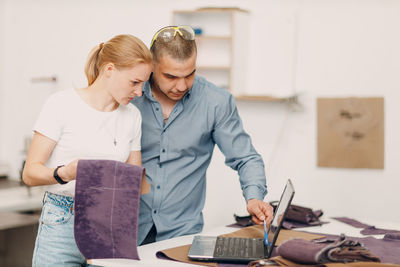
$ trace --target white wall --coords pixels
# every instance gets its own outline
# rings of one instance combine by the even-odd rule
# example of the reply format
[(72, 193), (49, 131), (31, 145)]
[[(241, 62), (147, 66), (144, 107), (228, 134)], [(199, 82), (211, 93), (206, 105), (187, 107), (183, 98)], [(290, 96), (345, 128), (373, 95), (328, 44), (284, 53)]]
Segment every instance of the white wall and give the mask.
[[(186, 3), (179, 1), (169, 1), (168, 4), (158, 0), (144, 1), (89, 1), (40, 0), (34, 2), (26, 0), (15, 1), (5, 0), (5, 39), (4, 50), (7, 51), (4, 61), (12, 66), (4, 70), (5, 81), (3, 99), (6, 99), (4, 107), (8, 114), (3, 120), (1, 127), (4, 131), (3, 140), (8, 140), (1, 149), (5, 158), (10, 161), (12, 169), (12, 176), (17, 177), (23, 158), (23, 141), (25, 137), (31, 135), (31, 129), (46, 96), (53, 91), (70, 87), (82, 87), (86, 85), (86, 81), (83, 70), (87, 55), (94, 46), (118, 34), (125, 33), (134, 34), (149, 44), (155, 31), (164, 26), (171, 23), (172, 10), (176, 7), (180, 9), (197, 8), (202, 1)], [(57, 75), (58, 83), (32, 83), (31, 78), (48, 77)]]
[[(284, 104), (239, 102), (238, 107), (247, 131), (251, 134), (255, 147), (265, 159), (268, 177), (269, 200), (278, 199), (287, 177), (292, 179), (296, 189), (295, 203), (323, 209), (327, 215), (342, 215), (400, 222), (400, 214), (397, 210), (400, 199), (398, 192), (400, 167), (396, 162), (399, 157), (400, 127), (396, 116), (400, 111), (396, 101), (399, 96), (400, 53), (398, 49), (400, 41), (397, 28), (400, 24), (400, 2), (393, 0), (302, 0), (296, 1), (260, 0), (238, 1), (218, 1), (219, 6), (237, 6), (251, 10), (249, 49), (248, 92), (284, 95), (301, 91), (302, 112), (291, 112)], [(165, 1), (158, 0), (78, 1), (22, 0), (18, 1), (4, 0), (5, 13), (0, 15), (0, 26), (4, 24), (4, 38), (1, 33), (0, 57), (4, 81), (0, 89), (0, 160), (6, 160), (13, 166), (13, 175), (17, 177), (21, 162), (24, 136), (31, 135), (30, 130), (46, 95), (53, 91), (73, 86), (80, 87), (86, 86), (83, 68), (88, 51), (95, 45), (121, 33), (130, 33), (136, 35), (148, 44), (154, 32), (172, 21), (171, 14), (173, 9), (189, 9), (204, 6), (215, 6), (215, 1)], [(385, 170), (328, 169), (316, 167), (316, 98), (322, 96), (385, 96)], [(245, 207), (235, 172), (224, 166), (224, 160), (217, 148), (208, 173), (207, 201), (205, 210), (206, 228), (232, 221), (232, 212), (244, 213)], [(31, 83), (32, 78), (53, 75), (58, 77), (58, 83)]]
[(3, 157), (4, 159), (3, 153), (5, 152), (3, 148), (4, 146), (4, 140), (3, 135), (4, 131), (2, 126), (4, 126), (5, 109), (4, 98), (3, 93), (4, 95), (4, 57), (5, 51), (4, 47), (5, 39), (5, 8), (4, 1), (0, 0), (0, 162), (1, 164)]
[[(400, 221), (399, 203), (400, 169), (397, 161), (400, 157), (400, 128), (399, 119), (397, 115), (400, 111), (397, 102), (400, 96), (400, 37), (397, 33), (400, 25), (400, 3), (395, 1), (310, 1), (293, 2), (271, 1), (264, 4), (262, 8), (252, 10), (252, 14), (259, 27), (253, 25), (251, 34), (253, 38), (250, 43), (249, 86), (251, 92), (260, 93), (264, 90), (279, 95), (285, 95), (295, 92), (301, 93), (301, 102), (304, 106), (304, 111), (293, 113), (282, 105), (269, 103), (253, 103), (239, 102), (238, 107), (247, 130), (253, 138), (253, 142), (266, 161), (270, 193), (267, 199), (272, 200), (278, 199), (286, 179), (291, 177), (297, 190), (294, 202), (316, 208), (322, 208), (327, 215), (350, 216), (366, 220)], [(385, 170), (317, 168), (316, 97), (333, 97), (362, 96), (385, 96)], [(219, 182), (219, 188), (229, 184), (228, 171), (222, 170), (223, 157), (217, 152), (209, 172), (209, 179), (223, 177), (224, 182)], [(238, 210), (245, 209), (240, 201), (231, 198), (224, 203), (234, 202)], [(221, 190), (208, 191), (209, 200), (216, 199)], [(221, 205), (221, 213), (228, 217), (230, 210), (224, 211)], [(253, 0), (251, 7), (256, 7), (259, 2)], [(256, 34), (262, 32), (264, 27), (269, 34)], [(298, 21), (297, 26), (292, 25), (297, 16)], [(290, 46), (294, 43), (298, 44), (296, 49)], [(262, 47), (268, 47), (267, 51), (261, 51)]]

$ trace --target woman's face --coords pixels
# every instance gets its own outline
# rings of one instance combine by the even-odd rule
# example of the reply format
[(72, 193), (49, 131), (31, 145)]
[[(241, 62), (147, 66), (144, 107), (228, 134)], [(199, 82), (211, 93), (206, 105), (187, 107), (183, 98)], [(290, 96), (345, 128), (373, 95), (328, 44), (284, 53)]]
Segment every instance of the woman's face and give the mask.
[(152, 71), (152, 64), (141, 63), (133, 67), (127, 68), (114, 68), (110, 77), (109, 92), (118, 103), (123, 105), (127, 105), (134, 97), (142, 95), (142, 87), (144, 82), (148, 80), (150, 75)]

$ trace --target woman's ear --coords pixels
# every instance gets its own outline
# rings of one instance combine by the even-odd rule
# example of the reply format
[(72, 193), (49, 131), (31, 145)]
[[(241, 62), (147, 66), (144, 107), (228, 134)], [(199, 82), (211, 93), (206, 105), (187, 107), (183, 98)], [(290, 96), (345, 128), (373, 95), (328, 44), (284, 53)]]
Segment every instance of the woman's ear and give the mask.
[(112, 73), (114, 72), (116, 68), (114, 64), (112, 63), (108, 63), (103, 66), (103, 72), (106, 77), (111, 77)]

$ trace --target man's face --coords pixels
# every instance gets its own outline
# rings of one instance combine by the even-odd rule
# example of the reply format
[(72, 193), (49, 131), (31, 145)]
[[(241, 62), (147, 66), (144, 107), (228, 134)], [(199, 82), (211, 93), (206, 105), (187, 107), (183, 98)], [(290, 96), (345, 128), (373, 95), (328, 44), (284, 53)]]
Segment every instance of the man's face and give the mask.
[(167, 55), (164, 55), (159, 61), (154, 63), (153, 78), (156, 86), (160, 89), (163, 94), (171, 100), (175, 102), (179, 101), (185, 94), (189, 91), (193, 84), (195, 75), (196, 57), (196, 52), (191, 57), (184, 61), (174, 59)]

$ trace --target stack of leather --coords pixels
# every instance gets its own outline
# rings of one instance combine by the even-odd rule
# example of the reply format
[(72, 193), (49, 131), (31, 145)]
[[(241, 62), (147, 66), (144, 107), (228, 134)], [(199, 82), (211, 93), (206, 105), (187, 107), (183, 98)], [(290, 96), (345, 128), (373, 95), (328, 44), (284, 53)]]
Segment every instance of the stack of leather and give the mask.
[(362, 245), (360, 242), (349, 239), (342, 235), (338, 240), (327, 239), (320, 241), (316, 240), (312, 241), (297, 238), (286, 241), (278, 247), (278, 254), (283, 257), (297, 263), (306, 264), (335, 263), (335, 262), (346, 263), (359, 261), (364, 262), (380, 262), (380, 259)]

